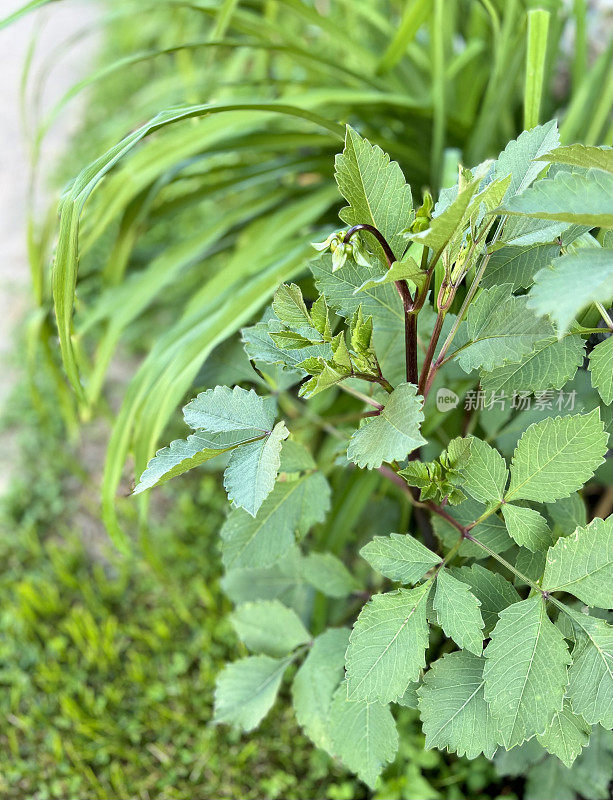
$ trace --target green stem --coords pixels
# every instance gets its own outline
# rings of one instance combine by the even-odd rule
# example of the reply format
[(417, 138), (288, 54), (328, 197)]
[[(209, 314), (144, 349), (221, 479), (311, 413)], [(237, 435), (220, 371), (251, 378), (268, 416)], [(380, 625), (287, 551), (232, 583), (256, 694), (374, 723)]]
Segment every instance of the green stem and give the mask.
[(441, 311), (439, 310), (432, 335), (429, 344), (419, 380), (418, 387), (418, 393), (424, 395), (424, 389), (436, 347), (439, 339), (446, 313), (445, 311)]
[(595, 300), (594, 304), (598, 310), (602, 318), (610, 331), (613, 331), (613, 322), (611, 318), (604, 307), (600, 302), (596, 301)]
[(359, 399), (363, 402), (372, 406), (380, 411), (385, 407), (372, 398), (365, 394), (357, 390), (352, 387), (348, 386), (341, 382), (339, 384), (339, 388), (349, 394)]
[(354, 372), (349, 377), (360, 379), (373, 383), (377, 383), (387, 392), (391, 394), (394, 390), (392, 385), (386, 379), (381, 376), (376, 376), (370, 375), (366, 373)]
[(547, 597), (549, 596), (543, 591), (540, 586), (518, 570), (505, 559), (490, 548), (466, 532), (464, 538), (476, 544), (502, 565), (537, 592)]

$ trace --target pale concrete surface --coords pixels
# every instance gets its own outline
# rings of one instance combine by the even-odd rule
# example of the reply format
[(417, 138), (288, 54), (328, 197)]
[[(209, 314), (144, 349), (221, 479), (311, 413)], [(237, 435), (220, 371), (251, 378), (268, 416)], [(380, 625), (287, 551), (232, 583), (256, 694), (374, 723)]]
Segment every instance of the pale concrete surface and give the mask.
[[(64, 0), (31, 14), (0, 32), (0, 366), (0, 409), (7, 402), (13, 385), (18, 378), (18, 365), (14, 357), (14, 338), (28, 308), (29, 278), (26, 242), (26, 215), (29, 174), (28, 144), (23, 122), (20, 99), (20, 84), (24, 63), (32, 37), (36, 34), (36, 46), (31, 75), (33, 79), (25, 112), (31, 119), (33, 111), (34, 85), (43, 76), (40, 90), (42, 113), (53, 106), (70, 86), (83, 76), (95, 55), (98, 40), (96, 22), (100, 12), (94, 0), (75, 2)], [(52, 163), (65, 147), (78, 119), (83, 98), (78, 98), (70, 103), (49, 133), (44, 145), (42, 163)], [(10, 466), (14, 461), (14, 445), (9, 434), (0, 437), (0, 447), (4, 454), (0, 462), (0, 494), (9, 481)], [(0, 19), (23, 5), (26, 0), (0, 0)], [(45, 172), (43, 168), (41, 178), (42, 190), (38, 205), (43, 208), (50, 194), (45, 188)]]

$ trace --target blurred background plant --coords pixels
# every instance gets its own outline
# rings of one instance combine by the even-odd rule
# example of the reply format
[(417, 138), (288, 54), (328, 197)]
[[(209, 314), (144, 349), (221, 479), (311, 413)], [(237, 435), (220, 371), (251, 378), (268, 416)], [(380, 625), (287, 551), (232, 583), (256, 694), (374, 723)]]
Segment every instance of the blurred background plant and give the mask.
[[(142, 469), (184, 396), (212, 382), (240, 382), (241, 374), (223, 374), (240, 343), (235, 332), (260, 314), (279, 282), (304, 276), (311, 240), (324, 239), (336, 219), (338, 199), (332, 175), (338, 124), (348, 122), (398, 159), (416, 195), (454, 182), (458, 161), (471, 164), (494, 154), (529, 122), (559, 117), (563, 142), (611, 143), (612, 45), (605, 4), (551, 0), (241, 0), (110, 0), (98, 3), (102, 18), (82, 36), (103, 37), (98, 65), (52, 109), (43, 105), (48, 71), (72, 43), (61, 41), (40, 69), (26, 65), (23, 85), (26, 126), (33, 163), (29, 236), (33, 307), (19, 353), (28, 370), (6, 423), (22, 428), (20, 475), (3, 505), (0, 545), (0, 793), (8, 798), (57, 798), (326, 797), (341, 800), (369, 796), (364, 787), (307, 744), (289, 713), (276, 710), (255, 742), (210, 725), (213, 677), (240, 647), (223, 616), (229, 605), (222, 592), (215, 538), (225, 501), (215, 476), (200, 473), (161, 490), (148, 517), (130, 501), (120, 499), (121, 526), (116, 519), (116, 497)], [(532, 761), (524, 749), (518, 762), (494, 765), (425, 751), (410, 708), (401, 711), (402, 749), (378, 789), (377, 799), (514, 797), (543, 800), (550, 780), (560, 788), (559, 798), (603, 800), (613, 760), (610, 737), (588, 748), (568, 776), (550, 759), (534, 763), (527, 783), (519, 776)], [(80, 260), (71, 343), (83, 390), (79, 399), (65, 383), (57, 347), (50, 262), (55, 242), (57, 203), (41, 214), (36, 194), (50, 166), (61, 186), (164, 108), (199, 104), (246, 107), (167, 124), (125, 153), (75, 215), (80, 227)], [(377, 488), (349, 477), (338, 490), (332, 521), (365, 529), (381, 514), (400, 513), (386, 496), (364, 502)], [(72, 113), (74, 98), (83, 91), (88, 99), (80, 129), (60, 163), (41, 162), (43, 140), (57, 118)], [(98, 495), (101, 483), (106, 526), (125, 552), (115, 554), (99, 522)]]

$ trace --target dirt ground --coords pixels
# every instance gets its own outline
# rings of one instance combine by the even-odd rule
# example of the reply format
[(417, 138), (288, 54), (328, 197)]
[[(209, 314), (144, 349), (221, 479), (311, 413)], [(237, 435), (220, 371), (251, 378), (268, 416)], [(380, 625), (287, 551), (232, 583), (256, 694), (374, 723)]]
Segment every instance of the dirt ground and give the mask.
[[(33, 100), (40, 91), (42, 111), (51, 108), (64, 92), (84, 74), (95, 56), (97, 44), (96, 20), (100, 13), (96, 2), (63, 0), (31, 14), (0, 32), (1, 71), (0, 76), (0, 409), (8, 402), (12, 388), (19, 376), (19, 369), (14, 354), (14, 342), (27, 312), (29, 303), (29, 274), (26, 239), (27, 202), (29, 179), (29, 154), (28, 133), (36, 119)], [(49, 133), (44, 143), (42, 163), (51, 163), (65, 146), (78, 118), (81, 103), (79, 97), (70, 103)], [(9, 467), (0, 469), (0, 494), (8, 483), (11, 466), (14, 461), (14, 444), (9, 430), (0, 436), (3, 464)], [(36, 42), (25, 103), (22, 103), (22, 76), (24, 65), (33, 36)], [(24, 4), (26, 0), (0, 0), (0, 19), (5, 17)], [(42, 191), (38, 193), (37, 206), (41, 210), (49, 199), (44, 170), (41, 176)]]

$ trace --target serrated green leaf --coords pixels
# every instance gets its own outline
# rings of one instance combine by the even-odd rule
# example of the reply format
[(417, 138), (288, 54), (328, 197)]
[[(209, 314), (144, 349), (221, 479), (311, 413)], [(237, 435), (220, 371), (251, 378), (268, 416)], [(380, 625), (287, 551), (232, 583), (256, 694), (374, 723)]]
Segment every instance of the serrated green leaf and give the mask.
[(420, 671), (425, 665), (425, 652), (428, 642), (428, 627), (426, 619), (426, 601), (431, 584), (424, 584), (411, 590), (403, 589), (388, 593), (375, 595), (362, 609), (353, 627), (346, 656), (347, 696), (349, 700), (378, 701), (384, 703), (395, 700), (402, 695), (411, 681), (417, 680)]
[(321, 294), (313, 304), (310, 311), (310, 317), (315, 328), (324, 339), (325, 341), (329, 341), (331, 338), (331, 330), (329, 316), (329, 310), (324, 296)]
[(282, 443), (281, 454), (281, 461), (279, 471), (289, 473), (299, 472), (307, 470), (312, 470), (316, 468), (316, 464), (312, 456), (305, 446), (291, 439), (287, 439)]
[(567, 665), (571, 661), (563, 636), (547, 616), (546, 604), (539, 594), (512, 605), (503, 610), (484, 653), (486, 660), (484, 671), (486, 701), (499, 728), (504, 746), (508, 749), (545, 730), (550, 723), (555, 712), (561, 710), (567, 679)]
[(588, 745), (591, 731), (591, 726), (581, 717), (573, 712), (569, 703), (565, 702), (562, 710), (555, 712), (550, 724), (543, 734), (536, 735), (539, 742), (549, 753), (555, 754), (569, 769), (583, 749)]
[(606, 340), (596, 345), (590, 354), (589, 367), (591, 374), (592, 385), (597, 389), (604, 403), (610, 405), (613, 401), (613, 336), (609, 336)]
[(567, 332), (576, 316), (593, 301), (606, 302), (613, 298), (613, 250), (598, 249), (583, 249), (575, 254), (562, 256), (554, 260), (550, 266), (540, 270), (535, 276), (534, 283), (527, 300), (527, 306), (541, 316), (548, 315), (556, 325), (559, 339)]
[(569, 681), (568, 694), (573, 710), (584, 717), (589, 724), (600, 724), (609, 729), (613, 728), (613, 627), (602, 620), (576, 611), (566, 606), (564, 611), (571, 619), (578, 633), (577, 642), (572, 653), (572, 664), (569, 671)]
[(352, 370), (352, 364), (350, 355), (346, 344), (345, 333), (342, 331), (334, 337), (331, 343), (334, 358), (333, 359), (333, 364), (342, 370), (349, 372)]
[(184, 407), (183, 411), (186, 424), (195, 429), (205, 430), (212, 433), (234, 432), (243, 430), (250, 431), (256, 430), (260, 433), (270, 433), (274, 424), (275, 404), (273, 398), (262, 398), (252, 390), (246, 390), (237, 386), (232, 389), (225, 386), (219, 386), (201, 393)]
[(230, 616), (230, 620), (238, 636), (248, 649), (254, 652), (276, 657), (285, 656), (298, 646), (309, 641), (311, 636), (295, 612), (277, 600), (263, 600), (239, 605)]
[(452, 568), (451, 573), (454, 577), (468, 584), (472, 592), (481, 604), (480, 610), (484, 623), (484, 635), (488, 636), (497, 623), (499, 614), (508, 606), (520, 601), (520, 596), (510, 582), (500, 574), (474, 563), (471, 567)]
[(467, 317), (459, 329), (458, 335), (467, 342), (456, 351), (456, 358), (462, 369), (467, 372), (479, 368), (489, 371), (506, 362), (517, 362), (532, 351), (537, 343), (553, 335), (553, 328), (549, 322), (538, 317), (526, 306), (526, 296), (513, 297), (511, 285), (506, 284), (482, 291), (475, 301), (470, 305)]
[(538, 244), (556, 244), (556, 251), (553, 256), (559, 255), (559, 240), (563, 241), (564, 245), (568, 244), (564, 237), (566, 231), (573, 228), (570, 223), (522, 216), (514, 216), (507, 219), (503, 229), (502, 241), (509, 246), (532, 246)]
[(608, 437), (597, 408), (590, 413), (546, 418), (529, 426), (520, 439), (513, 455), (511, 466), (511, 479), (505, 500), (523, 499), (541, 502), (551, 502), (568, 495), (582, 487), (604, 460)]
[(388, 706), (379, 703), (351, 702), (347, 700), (346, 687), (342, 684), (337, 690), (333, 698), (330, 710), (330, 730), (333, 751), (346, 767), (355, 773), (370, 787), (374, 788), (377, 779), (386, 763), (393, 761), (398, 747), (398, 735), (394, 719)]
[(330, 488), (321, 473), (316, 472), (291, 481), (277, 482), (271, 494), (267, 497), (255, 518), (242, 509), (232, 510), (221, 529), (222, 549), (222, 559), (226, 568), (255, 567), (265, 567), (271, 565), (285, 554), (293, 546), (296, 531), (303, 536), (314, 523), (323, 521), (330, 504)]
[(302, 573), (306, 581), (319, 591), (329, 597), (340, 598), (346, 597), (358, 588), (356, 581), (340, 559), (328, 552), (319, 553), (313, 552), (303, 558), (302, 565)]
[(429, 228), (424, 231), (412, 234), (408, 237), (413, 241), (431, 248), (436, 258), (448, 244), (453, 248), (458, 242), (469, 221), (469, 206), (484, 176), (480, 175), (468, 183), (457, 195), (453, 201), (439, 214), (432, 218)]
[(477, 500), (486, 503), (498, 502), (502, 500), (508, 478), (506, 462), (500, 453), (484, 441), (475, 437), (470, 437), (471, 445), (470, 453), (467, 463), (463, 464), (461, 485), (465, 491)]
[(351, 346), (357, 352), (361, 354), (367, 354), (371, 346), (372, 335), (373, 331), (373, 321), (371, 316), (364, 317), (361, 305), (351, 318), (350, 327)]
[(613, 217), (611, 199), (613, 195), (613, 175), (600, 170), (591, 169), (583, 174), (561, 170), (552, 178), (542, 179), (518, 196), (507, 198), (501, 210), (508, 214), (522, 214), (532, 217), (555, 220), (593, 227), (613, 227)]
[(283, 349), (276, 346), (270, 334), (281, 332), (284, 328), (278, 320), (271, 320), (267, 322), (261, 322), (248, 328), (243, 329), (242, 334), (245, 349), (250, 359), (267, 364), (282, 364), (285, 369), (296, 371), (297, 380), (305, 371), (298, 366), (299, 363), (310, 357), (328, 359), (333, 355), (329, 343), (311, 345), (300, 349)]
[(284, 330), (277, 332), (271, 330), (269, 334), (278, 350), (292, 350), (303, 349), (312, 345), (312, 341), (298, 333), (290, 330)]
[(411, 682), (402, 696), (395, 701), (397, 705), (408, 708), (418, 709), (418, 698), (417, 689), (419, 685), (419, 682)]
[(551, 163), (563, 164), (582, 167), (586, 169), (595, 168), (607, 171), (613, 173), (613, 149), (609, 147), (604, 147), (588, 146), (581, 144), (574, 144), (572, 145), (558, 147), (545, 154), (538, 157), (539, 160)]
[(227, 665), (217, 678), (215, 693), (215, 721), (229, 723), (247, 731), (254, 730), (273, 705), (285, 671), (291, 662), (291, 658), (276, 659), (261, 655), (248, 657)]
[(360, 467), (377, 468), (385, 461), (402, 460), (411, 452), (426, 442), (419, 431), (420, 425), (423, 420), (422, 399), (417, 393), (416, 385), (406, 383), (398, 385), (388, 397), (384, 408), (378, 416), (366, 419), (361, 427), (352, 435), (347, 452), (348, 458)]
[(544, 550), (552, 544), (553, 538), (545, 519), (537, 510), (508, 503), (502, 506), (502, 512), (509, 534), (517, 543), (533, 552)]
[(299, 392), (299, 396), (310, 398), (332, 387), (349, 376), (351, 370), (338, 366), (334, 366), (330, 363), (325, 363), (320, 371), (309, 380), (302, 385)]
[(437, 578), (433, 606), (437, 614), (438, 621), (446, 635), (454, 640), (459, 647), (480, 656), (483, 649), (483, 631), (484, 623), (480, 611), (480, 602), (470, 590), (467, 584), (455, 578), (446, 569), (440, 569)]
[(297, 672), (292, 685), (292, 699), (298, 723), (314, 744), (332, 754), (332, 742), (329, 715), (332, 698), (344, 675), (344, 659), (349, 637), (349, 630), (345, 628), (331, 628), (316, 638), (305, 660)]
[(370, 277), (360, 286), (353, 293), (361, 292), (368, 289), (386, 284), (392, 284), (400, 280), (409, 280), (421, 289), (425, 284), (427, 277), (427, 273), (423, 271), (413, 258), (407, 254), (399, 261), (395, 261), (390, 268), (379, 274), (379, 277)]
[[(160, 485), (177, 476), (225, 452), (231, 451), (241, 443), (250, 440), (249, 431), (241, 431), (236, 434), (232, 433), (210, 434), (203, 432), (198, 432), (190, 435), (184, 440), (175, 440), (167, 447), (158, 450), (154, 457), (149, 461), (134, 490), (134, 494), (138, 494), (147, 489)], [(266, 436), (254, 430), (252, 434), (262, 440)]]
[(444, 749), (472, 759), (483, 753), (486, 757), (491, 759), (499, 744), (497, 728), (484, 697), (484, 686), (483, 671), (485, 659), (467, 652), (446, 653), (434, 663), (425, 675), (422, 685), (418, 690), (420, 714), (426, 739), (425, 745), (427, 749), (435, 748)]
[(480, 285), (484, 288), (490, 288), (495, 285), (502, 284), (510, 284), (514, 290), (521, 288), (529, 288), (532, 284), (535, 273), (541, 268), (549, 265), (553, 259), (559, 255), (561, 249), (555, 244), (538, 244), (526, 246), (507, 245), (495, 251), (491, 255)]
[(554, 503), (547, 503), (547, 512), (557, 530), (555, 532), (565, 536), (574, 532), (577, 527), (585, 526), (587, 523), (587, 512), (585, 503), (579, 493), (574, 493), (568, 497), (560, 499)]
[(319, 338), (318, 332), (314, 327), (309, 313), (306, 307), (300, 288), (295, 284), (282, 284), (275, 293), (272, 303), (273, 310), (277, 318), (285, 325), (293, 331), (315, 339)]
[[(410, 224), (413, 214), (413, 207), (411, 191), (398, 164), (379, 148), (360, 136), (355, 130), (347, 125), (344, 151), (335, 158), (335, 175), (339, 190), (350, 206), (341, 209), (339, 215), (343, 221), (352, 226), (358, 224), (370, 224), (381, 232), (398, 258), (402, 255), (405, 245), (401, 232)], [(387, 265), (381, 247), (369, 239), (368, 244), (379, 256), (383, 264)]]
[(560, 538), (555, 545), (549, 548), (543, 581), (543, 589), (547, 591), (564, 591), (572, 594), (588, 605), (603, 608), (613, 608), (613, 515), (606, 520), (597, 517), (585, 527), (579, 528), (570, 536)]
[(282, 421), (275, 425), (270, 435), (249, 444), (244, 444), (233, 451), (224, 474), (224, 485), (230, 501), (236, 506), (243, 509), (255, 517), (262, 504), (274, 487), (281, 460), (281, 448), (283, 440), (289, 436), (289, 431)]
[(393, 533), (388, 536), (376, 536), (360, 550), (360, 555), (375, 569), (392, 580), (407, 584), (414, 583), (424, 576), (428, 570), (440, 563), (441, 558), (410, 535)]
[(556, 120), (552, 120), (544, 125), (536, 126), (530, 130), (522, 132), (517, 139), (509, 142), (495, 163), (494, 174), (497, 178), (511, 174), (511, 183), (505, 196), (509, 198), (521, 193), (537, 178), (544, 168), (536, 159), (550, 151), (559, 144), (559, 137)]
[(574, 375), (583, 362), (585, 344), (581, 337), (569, 335), (560, 340), (552, 337), (536, 344), (535, 349), (518, 362), (495, 367), (491, 372), (481, 372), (481, 387), (486, 393), (497, 391), (508, 393), (517, 392), (539, 392), (551, 389), (561, 389)]

